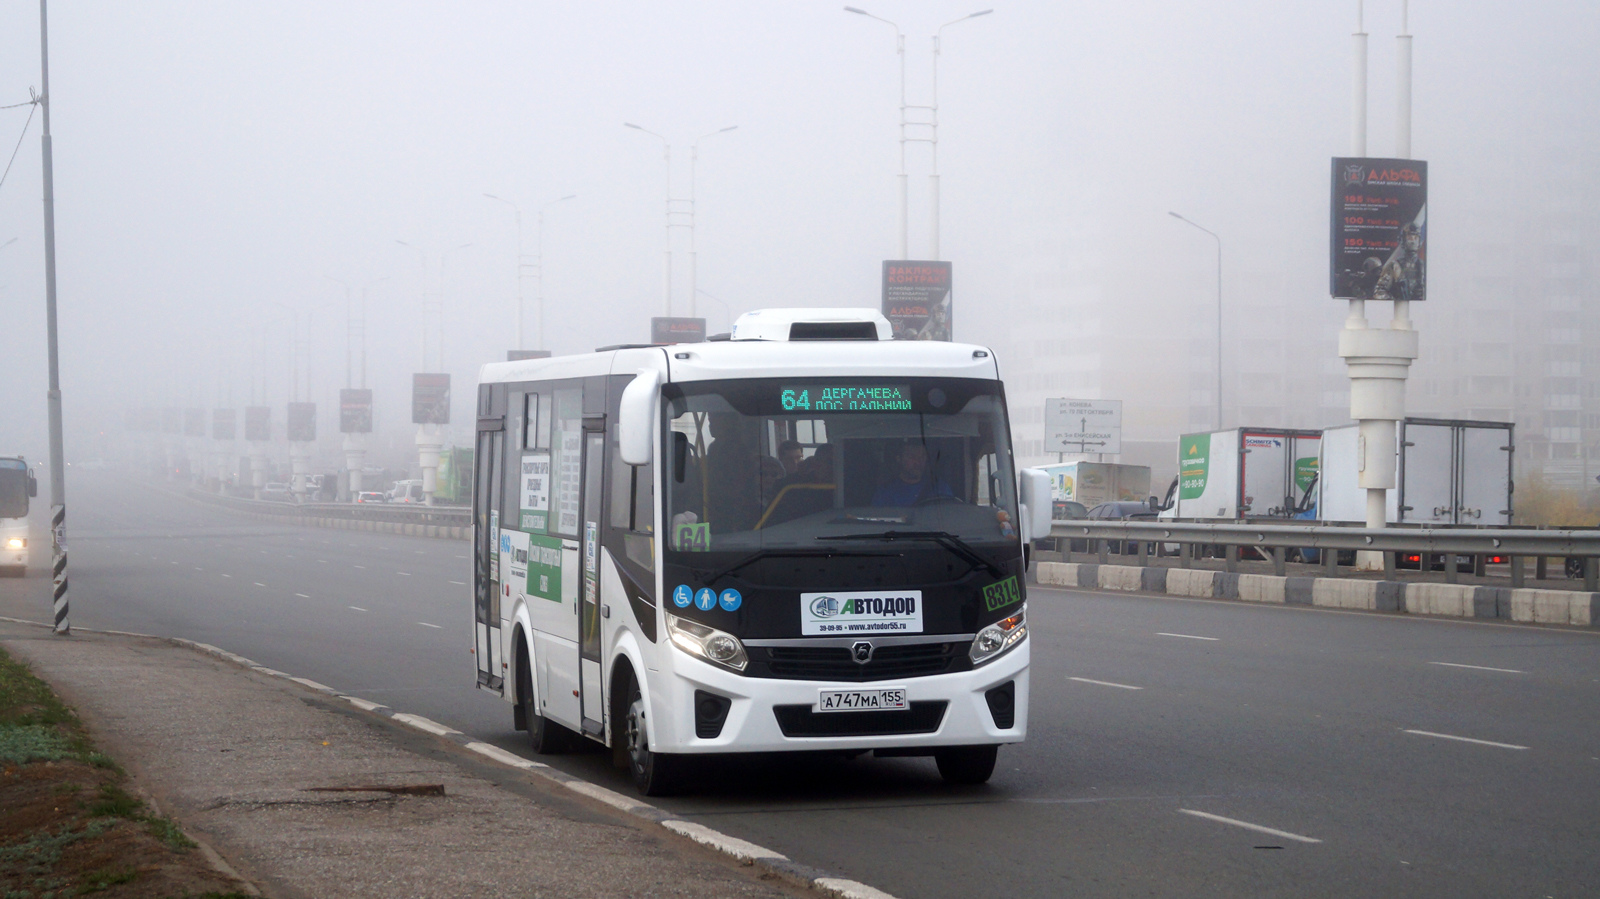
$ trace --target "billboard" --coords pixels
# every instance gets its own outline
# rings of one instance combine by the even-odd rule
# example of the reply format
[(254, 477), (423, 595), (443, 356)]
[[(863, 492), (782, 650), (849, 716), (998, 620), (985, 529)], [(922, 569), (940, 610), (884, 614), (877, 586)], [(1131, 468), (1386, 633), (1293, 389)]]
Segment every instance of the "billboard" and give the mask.
[(413, 395), (412, 422), (419, 424), (448, 424), (450, 419), (450, 373), (414, 373), (413, 378)]
[(234, 409), (219, 409), (213, 409), (212, 422), (212, 437), (217, 440), (228, 441), (234, 440), (236, 435), (236, 421)]
[(186, 408), (184, 412), (183, 432), (185, 436), (194, 437), (204, 437), (206, 431), (205, 422), (206, 418), (205, 409), (201, 408)]
[(894, 339), (951, 341), (952, 337), (951, 263), (945, 261), (884, 260), (883, 265), (882, 312), (892, 325)]
[(372, 390), (365, 388), (340, 390), (340, 432), (348, 434), (353, 433), (371, 433), (373, 420), (372, 399)]
[(1337, 299), (1426, 300), (1427, 162), (1415, 160), (1376, 158), (1337, 158), (1332, 159), (1330, 241), (1330, 294)]
[(287, 410), (287, 437), (292, 442), (310, 442), (316, 440), (316, 404), (308, 402), (289, 402)]
[(264, 406), (251, 406), (245, 408), (245, 421), (244, 428), (246, 441), (265, 442), (271, 440), (270, 407)]
[(651, 343), (659, 345), (704, 342), (706, 338), (706, 319), (685, 317), (651, 317)]
[(545, 350), (507, 350), (507, 361), (520, 361), (532, 359), (537, 359), (548, 358), (552, 355), (551, 351)]
[(183, 414), (181, 409), (176, 407), (166, 407), (161, 410), (161, 432), (168, 434), (177, 434), (182, 432), (182, 420)]

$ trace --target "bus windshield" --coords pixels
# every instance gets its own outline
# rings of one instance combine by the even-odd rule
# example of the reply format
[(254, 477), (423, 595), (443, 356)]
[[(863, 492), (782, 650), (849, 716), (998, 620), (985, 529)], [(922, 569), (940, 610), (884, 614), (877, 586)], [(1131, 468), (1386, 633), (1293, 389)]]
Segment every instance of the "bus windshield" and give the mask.
[(21, 518), (27, 515), (29, 510), (28, 487), (28, 471), (25, 463), (18, 459), (0, 459), (0, 518)]
[(753, 551), (779, 547), (822, 552), (874, 539), (933, 538), (969, 545), (1017, 543), (1014, 481), (1002, 385), (995, 380), (889, 377), (885, 378), (775, 378), (665, 384), (667, 548), (669, 552)]

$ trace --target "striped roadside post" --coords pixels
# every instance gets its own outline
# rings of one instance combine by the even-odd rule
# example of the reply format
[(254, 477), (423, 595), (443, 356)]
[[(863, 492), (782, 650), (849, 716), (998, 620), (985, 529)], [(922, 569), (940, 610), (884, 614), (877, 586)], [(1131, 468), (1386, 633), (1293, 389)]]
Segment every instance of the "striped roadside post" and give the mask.
[(67, 549), (65, 537), (65, 505), (54, 505), (52, 509), (53, 571), (52, 578), (53, 592), (54, 632), (59, 635), (70, 635), (69, 608), (68, 604)]

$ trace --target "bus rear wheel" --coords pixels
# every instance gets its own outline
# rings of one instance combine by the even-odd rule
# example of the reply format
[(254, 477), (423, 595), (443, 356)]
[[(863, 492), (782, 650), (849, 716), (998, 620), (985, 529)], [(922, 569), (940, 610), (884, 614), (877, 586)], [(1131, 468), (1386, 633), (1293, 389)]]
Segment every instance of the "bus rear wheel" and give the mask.
[(647, 710), (639, 687), (635, 683), (625, 717), (625, 738), (630, 772), (636, 787), (645, 796), (668, 795), (676, 790), (680, 784), (682, 760), (676, 756), (654, 752), (649, 745), (646, 721)]
[(997, 761), (998, 745), (955, 747), (935, 751), (935, 760), (941, 777), (948, 783), (970, 785), (986, 783), (991, 777)]
[(519, 656), (517, 698), (522, 707), (523, 719), (526, 725), (530, 746), (536, 754), (552, 754), (566, 751), (572, 747), (573, 742), (569, 737), (570, 731), (542, 716), (536, 703), (535, 692), (532, 687), (532, 677), (526, 650), (522, 649)]

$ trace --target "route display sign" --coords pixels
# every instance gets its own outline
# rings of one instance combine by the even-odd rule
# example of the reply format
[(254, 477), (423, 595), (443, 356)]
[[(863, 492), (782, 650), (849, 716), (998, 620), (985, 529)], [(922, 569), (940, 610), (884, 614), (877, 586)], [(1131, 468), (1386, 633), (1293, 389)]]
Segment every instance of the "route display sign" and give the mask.
[(316, 440), (316, 404), (308, 402), (289, 402), (287, 409), (287, 437), (292, 442), (311, 442)]
[(448, 424), (450, 420), (450, 383), (451, 375), (447, 373), (414, 373), (413, 378), (413, 398), (412, 421), (417, 424)]
[(1045, 400), (1044, 421), (1044, 448), (1045, 452), (1120, 454), (1122, 411), (1122, 400), (1050, 398)]
[(266, 406), (251, 406), (245, 408), (245, 420), (244, 431), (246, 440), (254, 442), (266, 442), (271, 440), (270, 407)]
[(686, 317), (652, 317), (651, 322), (651, 344), (662, 345), (705, 342), (706, 337), (706, 319)]
[(891, 324), (894, 340), (934, 340), (951, 341), (953, 337), (951, 263), (947, 261), (887, 260), (883, 261), (882, 312)]
[(340, 433), (371, 433), (373, 422), (372, 390), (367, 388), (348, 388), (340, 390)]
[(820, 385), (781, 385), (779, 392), (780, 405), (786, 411), (841, 412), (872, 411), (911, 411), (913, 407), (909, 384)]
[(1330, 292), (1333, 298), (1418, 301), (1426, 299), (1427, 162), (1405, 159), (1336, 157), (1332, 159), (1330, 242)]

